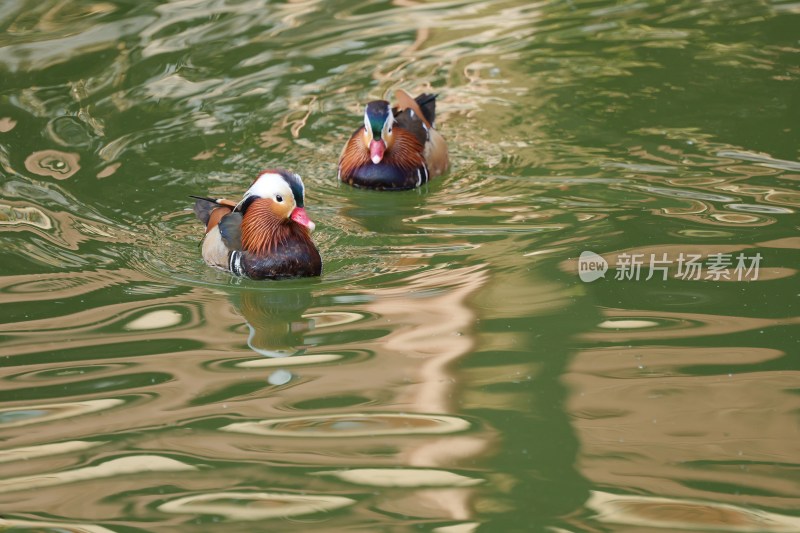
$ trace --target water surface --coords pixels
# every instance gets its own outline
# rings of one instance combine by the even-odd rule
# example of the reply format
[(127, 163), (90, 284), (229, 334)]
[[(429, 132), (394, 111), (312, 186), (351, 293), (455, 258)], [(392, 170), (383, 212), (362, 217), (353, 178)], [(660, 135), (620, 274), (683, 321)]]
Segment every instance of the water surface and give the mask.
[[(389, 530), (438, 531), (799, 531), (798, 271), (798, 4), (790, 2), (500, 2), (143, 1), (6, 0), (0, 9), (0, 524), (12, 528), (75, 532), (208, 531), (224, 522), (226, 531)], [(190, 193), (237, 197), (261, 169), (279, 166), (301, 173), (325, 266), (321, 279), (272, 282), (238, 280), (204, 266), (198, 254), (202, 230), (190, 211)], [(391, 194), (351, 189), (336, 182), (336, 161), (343, 142), (360, 123), (363, 103), (399, 89), (439, 93), (438, 126), (450, 144), (452, 172), (420, 190)], [(585, 250), (600, 255), (610, 266), (600, 280), (581, 282), (577, 259)], [(699, 256), (700, 274), (685, 272), (689, 256)]]

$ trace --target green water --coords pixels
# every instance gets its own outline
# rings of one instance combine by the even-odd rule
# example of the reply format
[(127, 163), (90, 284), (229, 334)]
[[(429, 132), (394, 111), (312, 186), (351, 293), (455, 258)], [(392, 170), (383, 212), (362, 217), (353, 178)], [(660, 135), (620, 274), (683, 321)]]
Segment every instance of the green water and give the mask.
[[(0, 528), (85, 532), (182, 531), (386, 531), (487, 532), (800, 531), (800, 363), (798, 359), (798, 234), (800, 5), (791, 1), (669, 2), (353, 2), (3, 0), (0, 11)], [(238, 197), (262, 168), (283, 166), (301, 174), (325, 267), (321, 279), (266, 282), (239, 280), (204, 266), (198, 248), (203, 230), (190, 212), (190, 194)], [(439, 92), (437, 125), (450, 144), (452, 171), (417, 192), (375, 193), (337, 184), (335, 164), (344, 141), (361, 122), (362, 104), (398, 89)], [(603, 278), (581, 282), (577, 259), (593, 251), (610, 264)], [(692, 254), (702, 271), (686, 272)], [(638, 275), (624, 261), (642, 261)]]

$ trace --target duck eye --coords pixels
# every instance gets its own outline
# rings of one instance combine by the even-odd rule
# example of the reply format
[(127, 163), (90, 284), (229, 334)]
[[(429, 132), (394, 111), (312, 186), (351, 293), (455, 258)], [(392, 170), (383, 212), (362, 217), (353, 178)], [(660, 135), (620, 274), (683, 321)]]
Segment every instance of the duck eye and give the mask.
[(280, 195), (276, 195), (276, 201), (280, 203), (281, 202), (283, 202), (283, 197)]

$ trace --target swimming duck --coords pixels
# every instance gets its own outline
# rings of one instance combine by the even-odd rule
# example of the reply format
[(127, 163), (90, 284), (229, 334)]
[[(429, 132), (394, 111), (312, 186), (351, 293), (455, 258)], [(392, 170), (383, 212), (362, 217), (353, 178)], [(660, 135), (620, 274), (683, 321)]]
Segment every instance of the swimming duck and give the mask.
[(224, 199), (214, 199), (195, 196), (194, 211), (198, 219), (206, 225), (206, 232), (202, 245), (202, 256), (207, 264), (251, 279), (276, 279), (296, 277), (320, 276), (322, 268), (321, 257), (310, 236), (315, 225), (308, 217), (304, 207), (304, 185), (299, 175), (283, 170), (266, 170), (259, 175), (238, 203)]
[(395, 92), (397, 104), (393, 109), (387, 100), (370, 101), (366, 106), (364, 114), (364, 124), (355, 131), (345, 146), (340, 157), (338, 171), (339, 180), (357, 187), (387, 190), (403, 190), (418, 187), (446, 171), (448, 166), (448, 152), (445, 140), (434, 127), (436, 94), (422, 94), (413, 99), (404, 89)]

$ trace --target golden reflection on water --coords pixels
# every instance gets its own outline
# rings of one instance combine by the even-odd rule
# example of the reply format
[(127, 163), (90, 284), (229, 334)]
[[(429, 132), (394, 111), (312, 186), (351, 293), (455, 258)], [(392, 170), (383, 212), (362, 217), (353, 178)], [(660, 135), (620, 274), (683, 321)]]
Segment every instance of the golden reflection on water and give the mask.
[[(355, 397), (362, 398), (359, 412), (276, 418), (268, 421), (234, 424), (222, 429), (290, 438), (284, 446), (274, 441), (264, 460), (305, 463), (313, 457), (314, 463), (336, 465), (346, 458), (359, 457), (361, 463), (377, 466), (450, 467), (481, 455), (492, 439), (485, 431), (458, 434), (471, 425), (459, 418), (444, 415), (456, 411), (456, 382), (449, 370), (454, 360), (469, 352), (474, 343), (469, 333), (475, 317), (465, 301), (484, 284), (485, 272), (479, 267), (438, 270), (410, 276), (403, 288), (384, 288), (368, 291), (367, 303), (350, 307), (355, 320), (337, 320), (336, 330), (356, 332), (365, 328), (386, 328), (386, 333), (371, 341), (357, 343), (360, 348), (374, 354), (367, 364), (328, 367), (325, 373), (309, 377), (313, 369), (303, 368), (299, 379), (310, 378), (314, 386), (294, 388), (292, 404), (297, 406), (317, 398)], [(464, 520), (470, 493), (461, 490), (438, 494), (435, 514)], [(324, 327), (308, 334), (304, 341), (313, 344), (315, 335), (326, 335)], [(389, 405), (405, 414), (381, 413), (381, 405)], [(382, 448), (394, 452), (377, 457), (368, 451)], [(326, 349), (333, 352), (347, 347), (326, 343)], [(418, 439), (420, 435), (442, 435), (438, 438)], [(375, 317), (362, 323), (359, 316)], [(252, 449), (258, 442), (253, 441), (245, 449)], [(359, 435), (359, 440), (342, 438)], [(325, 454), (318, 453), (321, 448), (328, 450)]]
[[(78, 251), (81, 244), (89, 242), (102, 242), (125, 243), (129, 238), (126, 232), (117, 230), (107, 223), (101, 222), (62, 211), (53, 211), (29, 205), (15, 204), (0, 204), (0, 223), (5, 231), (28, 232), (43, 238), (56, 247), (52, 250), (42, 250), (24, 243), (18, 245), (30, 258), (39, 260), (46, 265), (61, 264), (64, 257), (73, 256), (67, 250)], [(78, 264), (82, 266), (89, 261), (84, 259)]]
[(99, 465), (60, 472), (56, 474), (51, 473), (13, 478), (8, 478), (0, 481), (0, 493), (31, 490), (51, 486), (56, 486), (83, 481), (93, 481), (99, 479), (124, 476), (133, 474), (157, 472), (162, 473), (195, 470), (195, 467), (164, 457), (153, 455), (135, 456), (131, 455), (106, 462)]
[(316, 471), (314, 475), (335, 477), (344, 481), (360, 485), (383, 487), (408, 487), (412, 488), (427, 487), (465, 487), (480, 484), (484, 480), (464, 476), (446, 471), (431, 469), (419, 469), (397, 468), (385, 469), (369, 468), (367, 469), (352, 469), (333, 471)]
[(800, 529), (800, 519), (742, 506), (687, 499), (673, 499), (648, 496), (620, 495), (599, 491), (593, 491), (586, 507), (597, 513), (597, 520), (619, 526), (632, 526), (632, 528), (615, 528), (615, 531), (641, 531), (640, 527), (647, 528), (696, 531), (723, 531), (735, 533), (791, 533)]
[[(668, 312), (644, 310), (607, 308), (603, 311), (607, 319), (598, 330), (581, 334), (580, 339), (587, 342), (624, 342), (652, 340), (683, 339), (681, 338), (726, 335), (757, 330), (766, 330), (770, 328), (800, 324), (800, 318), (758, 318), (730, 315)], [(643, 321), (660, 326), (652, 330), (624, 327), (620, 322), (632, 320)]]
[(25, 161), (25, 168), (34, 174), (42, 176), (49, 176), (60, 180), (67, 179), (72, 176), (80, 170), (79, 159), (79, 154), (62, 152), (57, 150), (43, 150), (31, 154)]
[(0, 463), (10, 462), (54, 455), (73, 452), (86, 449), (103, 444), (103, 442), (79, 441), (67, 441), (53, 444), (45, 444), (11, 449), (7, 449), (0, 451)]
[[(577, 463), (582, 473), (598, 486), (617, 487), (626, 492), (665, 495), (680, 499), (702, 499), (771, 508), (784, 508), (800, 496), (797, 485), (785, 476), (784, 465), (793, 462), (797, 449), (794, 414), (800, 407), (800, 401), (791, 391), (800, 374), (786, 371), (749, 371), (745, 369), (785, 356), (781, 351), (744, 346), (727, 348), (646, 345), (642, 346), (615, 346), (583, 350), (576, 354), (564, 379), (571, 391), (567, 408), (573, 418), (573, 425), (581, 442), (581, 451)], [(620, 342), (664, 338), (663, 331), (611, 333), (603, 340)], [(729, 334), (742, 329), (731, 327), (731, 321), (722, 320), (723, 324), (713, 332)], [(721, 493), (713, 488), (716, 482), (738, 487), (736, 493)], [(698, 368), (716, 368), (716, 372), (696, 374)]]
[(17, 528), (27, 530), (40, 530), (43, 528), (53, 529), (60, 532), (75, 533), (114, 533), (114, 531), (100, 526), (87, 524), (79, 524), (68, 522), (62, 522), (42, 520), (7, 519), (0, 517), (0, 527), (12, 529)]
[[(452, 363), (475, 347), (471, 329), (476, 317), (467, 302), (486, 282), (485, 268), (478, 266), (458, 269), (436, 269), (411, 276), (404, 288), (378, 288), (364, 292), (363, 299), (341, 312), (309, 307), (311, 298), (301, 297), (292, 306), (280, 295), (265, 300), (257, 291), (245, 291), (231, 299), (213, 289), (195, 288), (174, 297), (144, 291), (132, 299), (50, 317), (3, 324), (0, 330), (6, 337), (0, 356), (13, 363), (0, 371), (6, 390), (20, 398), (37, 396), (28, 379), (20, 379), (22, 368), (28, 377), (38, 372), (51, 385), (74, 387), (73, 402), (56, 403), (33, 400), (6, 401), (1, 417), (8, 457), (27, 457), (24, 470), (0, 483), (0, 493), (15, 494), (37, 488), (28, 501), (41, 509), (47, 493), (67, 484), (80, 484), (87, 498), (81, 509), (87, 519), (93, 515), (95, 484), (112, 477), (130, 488), (148, 486), (147, 472), (171, 472), (175, 482), (197, 493), (158, 507), (165, 512), (216, 512), (214, 492), (204, 493), (212, 479), (192, 464), (198, 460), (257, 462), (264, 465), (319, 465), (321, 479), (333, 479), (330, 467), (350, 466), (353, 459), (388, 476), (419, 472), (391, 483), (428, 494), (427, 516), (461, 520), (469, 519), (470, 486), (483, 480), (447, 470), (470, 462), (493, 445), (494, 434), (456, 415), (459, 393)], [(61, 300), (94, 293), (119, 284), (147, 284), (150, 280), (134, 272), (98, 272), (94, 274), (4, 277), (4, 302)], [(115, 364), (112, 347), (142, 343), (164, 342), (175, 347), (126, 357), (126, 365)], [(23, 357), (37, 357), (47, 344), (57, 351), (87, 353), (79, 360), (23, 364)], [(119, 433), (137, 435), (137, 450), (148, 455), (115, 455), (107, 441)], [(354, 408), (334, 411), (300, 406), (338, 397), (360, 398)], [(338, 343), (326, 339), (344, 333), (375, 332), (372, 340)], [(290, 372), (291, 381), (272, 386), (268, 377), (281, 367)], [(273, 514), (239, 514), (232, 509), (223, 513), (231, 519), (260, 519)], [(241, 421), (216, 429), (203, 426), (218, 418)], [(135, 375), (167, 376), (158, 382), (129, 382)], [(87, 466), (80, 458), (87, 453), (106, 458), (102, 463)], [(295, 431), (292, 425), (306, 419), (318, 429)], [(188, 462), (159, 455), (172, 450), (192, 459)], [(399, 501), (388, 499), (375, 502), (399, 512)], [(366, 359), (344, 355), (355, 348), (371, 355)], [(40, 447), (47, 442), (63, 442), (58, 452)], [(230, 432), (250, 425), (265, 428), (251, 433)], [(405, 512), (414, 513), (414, 498), (406, 494)], [(166, 433), (148, 429), (178, 426), (185, 429)], [(233, 489), (239, 484), (236, 476), (222, 475)], [(309, 510), (324, 510), (325, 495)], [(92, 382), (93, 388), (76, 394), (82, 383)], [(271, 420), (280, 431), (269, 431), (263, 420)], [(355, 472), (343, 482), (359, 484)], [(279, 392), (291, 386), (291, 395)], [(218, 487), (220, 473), (212, 476)]]
[(346, 497), (326, 495), (304, 495), (265, 493), (231, 492), (222, 492), (189, 496), (169, 501), (160, 505), (157, 510), (168, 513), (192, 515), (218, 515), (233, 520), (261, 520), (273, 518), (285, 518), (331, 511), (354, 504), (355, 500)]
[(71, 418), (80, 415), (113, 408), (122, 405), (124, 401), (114, 398), (87, 400), (79, 402), (70, 402), (50, 404), (39, 404), (32, 406), (8, 407), (0, 410), (0, 428), (13, 428), (35, 424), (39, 424), (67, 418)]
[(306, 438), (329, 437), (362, 437), (391, 436), (458, 433), (469, 429), (470, 425), (465, 419), (440, 415), (385, 413), (349, 413), (315, 416), (289, 417), (253, 422), (235, 423), (221, 428), (219, 430), (268, 436)]

